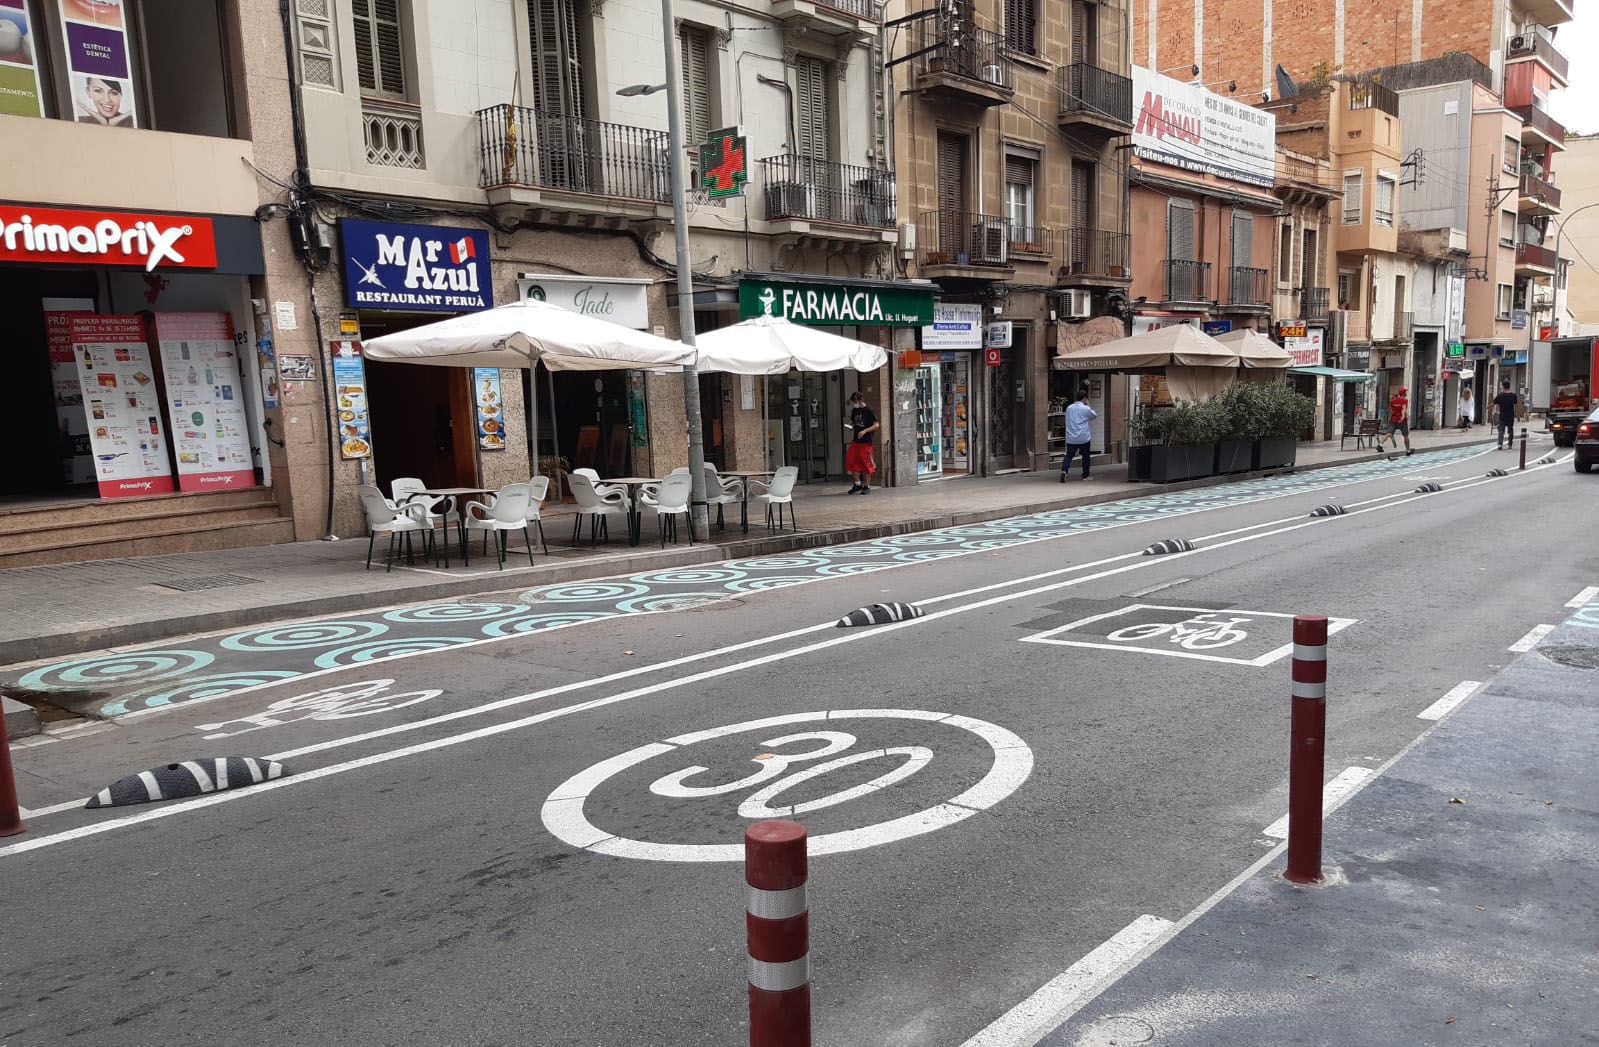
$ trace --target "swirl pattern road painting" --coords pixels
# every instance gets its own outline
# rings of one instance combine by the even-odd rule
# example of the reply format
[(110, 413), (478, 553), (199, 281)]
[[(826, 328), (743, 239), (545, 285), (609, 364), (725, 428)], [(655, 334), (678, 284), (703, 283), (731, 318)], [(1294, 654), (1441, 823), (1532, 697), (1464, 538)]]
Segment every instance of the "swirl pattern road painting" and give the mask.
[(547, 586), (523, 592), (512, 600), (463, 600), (412, 606), (366, 616), (343, 616), (279, 625), (46, 664), (4, 680), (22, 689), (94, 698), (89, 707), (105, 718), (170, 707), (321, 671), (630, 615), (685, 610), (748, 595), (1170, 517), (1223, 508), (1447, 465), (1482, 453), (1473, 447), (1391, 459), (1187, 491), (1151, 494), (1110, 503), (1040, 512), (1006, 519), (783, 554)]

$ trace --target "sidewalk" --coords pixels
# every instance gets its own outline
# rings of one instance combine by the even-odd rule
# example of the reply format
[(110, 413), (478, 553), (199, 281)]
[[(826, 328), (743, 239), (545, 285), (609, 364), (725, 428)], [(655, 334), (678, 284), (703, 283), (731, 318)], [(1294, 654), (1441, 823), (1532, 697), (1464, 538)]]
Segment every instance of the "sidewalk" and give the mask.
[(1103, 1047), (1113, 1043), (1184, 1047), (1235, 1047), (1240, 1044), (1369, 1045), (1562, 1045), (1589, 1041), (1599, 1020), (1599, 953), (1595, 947), (1593, 903), (1599, 896), (1599, 602), (1576, 613), (1533, 652), (1522, 657), (1326, 821), (1324, 865), (1338, 868), (1337, 886), (1301, 890), (1281, 881), (1279, 856), (1042, 1041), (1046, 1047)]
[[(1249, 478), (1246, 474), (1161, 487), (1126, 482), (1125, 466), (1106, 466), (1091, 481), (1060, 484), (1055, 471), (944, 481), (900, 488), (876, 488), (868, 497), (845, 496), (846, 484), (796, 488), (796, 515), (801, 531), (767, 532), (755, 507), (748, 536), (739, 532), (737, 507), (729, 507), (727, 532), (712, 531), (713, 543), (659, 547), (653, 522), (646, 519), (642, 544), (631, 549), (621, 536), (592, 550), (586, 540), (570, 545), (570, 507), (549, 506), (545, 526), (551, 556), (537, 553), (531, 569), (518, 546), (501, 572), (491, 559), (441, 570), (423, 562), (386, 573), (376, 557), (372, 571), (363, 569), (368, 544), (361, 538), (0, 570), (0, 590), (11, 613), (0, 620), (0, 665), (145, 642), (205, 630), (232, 628), (299, 616), (337, 613), (398, 603), (441, 599), (868, 539)], [(1383, 458), (1367, 450), (1339, 450), (1336, 443), (1301, 446), (1295, 472)], [(1491, 432), (1478, 430), (1413, 433), (1417, 452), (1491, 441)]]

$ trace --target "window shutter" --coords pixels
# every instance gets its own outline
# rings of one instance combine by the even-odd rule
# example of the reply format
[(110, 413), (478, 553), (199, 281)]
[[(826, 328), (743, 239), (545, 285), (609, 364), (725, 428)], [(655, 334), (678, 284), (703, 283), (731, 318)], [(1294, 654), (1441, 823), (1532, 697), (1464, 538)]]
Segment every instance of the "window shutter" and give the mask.
[(1037, 17), (1036, 0), (1005, 0), (1004, 9), (1006, 42), (1008, 49), (1028, 54), (1036, 53), (1036, 25)]
[(359, 84), (363, 91), (395, 97), (405, 97), (407, 92), (399, 0), (354, 0), (353, 12)]
[(825, 63), (813, 57), (801, 56), (796, 61), (796, 101), (798, 108), (798, 146), (800, 154), (818, 160), (831, 160), (830, 115), (827, 94), (827, 68)]
[(938, 202), (940, 210), (961, 212), (965, 210), (964, 181), (964, 167), (966, 140), (963, 136), (940, 134), (938, 140)]
[(1235, 212), (1232, 216), (1232, 266), (1236, 268), (1252, 268), (1252, 245), (1253, 223), (1252, 216)]
[(527, 0), (534, 92), (533, 107), (551, 115), (583, 118), (586, 114), (583, 81), (584, 50), (582, 44), (582, 29), (575, 0)]
[(1033, 184), (1033, 161), (1025, 157), (1006, 155), (1005, 160), (1005, 175), (1007, 183), (1021, 185), (1031, 188)]
[(1343, 223), (1347, 225), (1359, 225), (1363, 218), (1363, 189), (1362, 174), (1359, 172), (1345, 173), (1344, 180)]
[(1071, 63), (1092, 63), (1095, 59), (1097, 23), (1095, 6), (1085, 0), (1073, 0), (1071, 8)]
[(1091, 162), (1073, 160), (1071, 168), (1070, 222), (1074, 230), (1089, 230), (1095, 227), (1094, 217), (1096, 191), (1096, 165)]
[(1174, 260), (1194, 261), (1194, 211), (1192, 205), (1175, 200), (1170, 202), (1168, 210), (1169, 258)]
[(684, 92), (686, 142), (693, 149), (708, 140), (711, 127), (708, 38), (703, 30), (684, 27), (679, 34)]

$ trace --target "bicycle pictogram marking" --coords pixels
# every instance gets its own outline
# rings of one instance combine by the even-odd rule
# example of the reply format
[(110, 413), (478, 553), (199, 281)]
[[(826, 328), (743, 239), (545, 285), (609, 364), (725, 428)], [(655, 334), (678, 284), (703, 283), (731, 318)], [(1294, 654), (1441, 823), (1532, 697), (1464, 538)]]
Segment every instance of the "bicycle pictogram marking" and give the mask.
[[(429, 700), (443, 694), (442, 690), (432, 689), (386, 694), (396, 681), (392, 679), (378, 679), (326, 688), (272, 702), (259, 713), (220, 722), (196, 725), (195, 730), (213, 732), (205, 735), (206, 740), (215, 740), (308, 720), (338, 720), (393, 711)], [(237, 730), (225, 731), (221, 729), (238, 724), (249, 725)]]
[[(1292, 613), (1155, 605), (1136, 603), (1115, 610), (1086, 617), (1062, 626), (1022, 638), (1022, 642), (1200, 660), (1255, 667), (1265, 667), (1287, 656), (1292, 651)], [(1335, 633), (1357, 622), (1353, 618), (1329, 618), (1329, 633)]]

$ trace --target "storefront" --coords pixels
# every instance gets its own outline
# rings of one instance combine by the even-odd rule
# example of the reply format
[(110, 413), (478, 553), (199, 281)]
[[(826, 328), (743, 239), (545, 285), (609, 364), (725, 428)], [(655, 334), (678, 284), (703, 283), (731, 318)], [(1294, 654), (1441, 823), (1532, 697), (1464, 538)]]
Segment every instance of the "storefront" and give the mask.
[[(823, 373), (793, 371), (753, 380), (762, 387), (757, 395), (765, 414), (763, 422), (768, 467), (797, 466), (802, 484), (845, 479), (844, 457), (849, 396), (859, 390), (878, 415), (885, 435), (878, 440), (880, 476), (889, 466), (888, 441), (906, 437), (893, 426), (893, 410), (886, 374), (839, 371)], [(739, 319), (772, 315), (890, 349), (903, 348), (908, 332), (931, 323), (934, 319), (933, 288), (913, 283), (807, 277), (800, 281), (767, 274), (748, 274), (739, 283)], [(922, 380), (918, 369), (918, 418), (920, 411)], [(916, 469), (921, 476), (919, 451)]]
[(984, 347), (983, 308), (975, 304), (940, 303), (934, 306), (932, 323), (922, 328), (920, 359), (916, 374), (916, 465), (918, 479), (947, 478), (968, 475), (977, 470), (974, 431), (978, 375), (974, 363)]
[(479, 455), (500, 452), (520, 434), (525, 420), (508, 416), (497, 370), (478, 375), (470, 368), (421, 367), (404, 363), (363, 361), (359, 342), (494, 305), (488, 233), (478, 229), (390, 223), (345, 218), (339, 221), (346, 311), (339, 318), (340, 341), (333, 346), (333, 376), (340, 431), (338, 445), (342, 459), (370, 462), (369, 480), (387, 492), (395, 478), (415, 477), (434, 487), (471, 486), (480, 483)]
[(161, 495), (196, 495), (271, 484), (269, 465), (261, 453), (264, 409), (277, 406), (276, 374), (254, 360), (255, 327), (249, 277), (263, 273), (259, 224), (244, 216), (172, 214), (0, 204), (0, 310), (6, 318), (10, 375), (0, 386), (0, 440), (14, 451), (0, 480), (0, 508)]
[[(1326, 330), (1321, 327), (1313, 327), (1300, 320), (1278, 322), (1276, 326), (1277, 340), (1292, 357), (1291, 367), (1300, 368), (1325, 366)], [(1295, 391), (1311, 399), (1317, 406), (1318, 422), (1313, 422), (1310, 431), (1299, 434), (1301, 440), (1315, 440), (1318, 426), (1329, 440), (1337, 435), (1333, 426), (1334, 404), (1326, 392), (1340, 387), (1313, 373), (1289, 373), (1289, 383)]]

